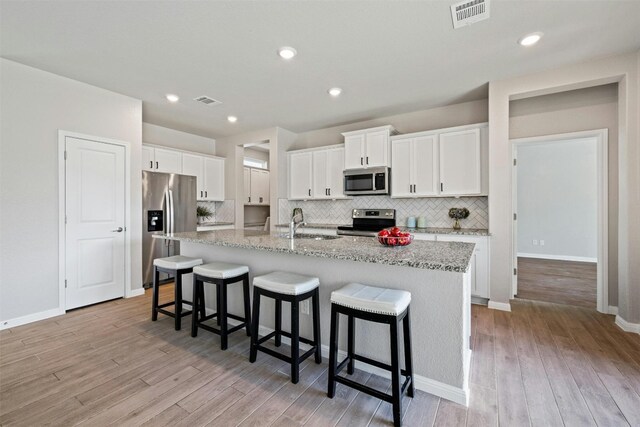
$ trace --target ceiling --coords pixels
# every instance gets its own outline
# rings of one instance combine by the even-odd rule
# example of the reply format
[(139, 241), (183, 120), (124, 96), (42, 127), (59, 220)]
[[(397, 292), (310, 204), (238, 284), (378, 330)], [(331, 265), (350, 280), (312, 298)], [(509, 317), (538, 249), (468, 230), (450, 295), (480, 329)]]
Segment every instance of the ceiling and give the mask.
[[(456, 1), (210, 1), (192, 2), (170, 1), (67, 1), (43, 2), (25, 1), (0, 1), (0, 53), (2, 57), (143, 100), (143, 121), (209, 137), (219, 137), (276, 126), (299, 132), (487, 97), (487, 82), (530, 73), (594, 57), (640, 49), (640, 1), (492, 1), (490, 19), (454, 31), (448, 6)], [(515, 43), (525, 33), (543, 31), (543, 40), (533, 47), (524, 48)], [(299, 56), (288, 62), (278, 57), (277, 50), (283, 46), (294, 46)], [(206, 106), (192, 100), (204, 94), (223, 102), (219, 106)], [(339, 98), (331, 98), (326, 91), (336, 85), (344, 90)], [(178, 93), (181, 101), (172, 105), (165, 100), (165, 93)], [(229, 114), (239, 117), (233, 125), (225, 119)]]

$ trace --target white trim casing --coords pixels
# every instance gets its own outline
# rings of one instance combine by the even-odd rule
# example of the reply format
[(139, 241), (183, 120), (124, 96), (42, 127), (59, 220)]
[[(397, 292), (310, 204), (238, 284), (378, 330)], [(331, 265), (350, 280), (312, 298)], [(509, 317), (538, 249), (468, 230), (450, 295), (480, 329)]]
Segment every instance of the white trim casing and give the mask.
[(615, 322), (615, 324), (619, 326), (623, 331), (628, 332), (639, 334), (640, 334), (640, 323), (634, 323), (628, 322), (619, 315), (616, 315)]
[[(608, 129), (596, 129), (592, 130), (514, 139), (510, 140), (512, 159), (517, 161), (517, 146), (522, 145), (541, 145), (549, 143), (550, 141), (567, 140), (586, 138), (595, 138), (597, 142), (598, 161), (597, 166), (598, 183), (597, 194), (597, 218), (598, 222), (597, 251), (597, 310), (602, 313), (608, 313), (608, 292), (608, 198)], [(511, 244), (512, 262), (511, 268), (514, 272), (517, 267), (517, 220), (512, 220), (512, 240)], [(512, 218), (517, 212), (517, 170), (512, 167)], [(517, 275), (513, 274), (512, 283), (512, 296), (517, 295)]]
[(566, 255), (539, 254), (531, 253), (517, 253), (517, 257), (554, 260), (569, 261), (582, 262), (597, 263), (597, 258), (585, 257), (574, 256)]
[(488, 303), (488, 308), (503, 311), (511, 312), (511, 308), (510, 303), (504, 303), (491, 300), (489, 300)]
[(6, 320), (0, 324), (0, 330), (8, 329), (19, 326), (54, 317), (65, 314), (65, 311), (59, 308), (53, 309), (31, 314), (24, 316)]
[(63, 315), (66, 311), (66, 292), (65, 288), (66, 268), (66, 227), (65, 223), (66, 195), (66, 163), (65, 159), (66, 137), (82, 139), (90, 141), (121, 146), (125, 148), (125, 280), (124, 297), (130, 297), (144, 294), (144, 288), (132, 289), (131, 272), (131, 160), (131, 146), (129, 142), (94, 136), (62, 130), (58, 130), (58, 185), (59, 193), (58, 197), (59, 249), (58, 257), (59, 261), (59, 294), (58, 309)]
[(613, 315), (617, 315), (618, 313), (618, 307), (616, 306), (609, 306), (608, 309), (608, 314)]

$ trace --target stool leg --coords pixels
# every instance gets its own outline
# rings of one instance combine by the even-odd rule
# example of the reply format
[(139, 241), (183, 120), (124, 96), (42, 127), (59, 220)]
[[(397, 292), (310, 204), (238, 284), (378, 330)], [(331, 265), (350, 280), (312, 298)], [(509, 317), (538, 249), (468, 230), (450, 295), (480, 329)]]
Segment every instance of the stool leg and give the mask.
[(354, 348), (355, 334), (355, 318), (349, 314), (348, 319), (348, 359), (349, 359), (347, 367), (347, 373), (351, 376), (354, 372), (354, 356), (355, 352)]
[(319, 301), (319, 289), (316, 289), (312, 297), (313, 309), (313, 325), (314, 343), (316, 347), (315, 356), (315, 360), (316, 364), (322, 363), (321, 346), (320, 318)]
[(221, 313), (220, 315), (221, 309), (221, 288), (216, 283), (216, 314), (217, 312), (216, 321), (218, 326), (222, 325), (221, 324)]
[(399, 360), (399, 338), (398, 328), (399, 320), (396, 318), (390, 323), (391, 351), (391, 356), (392, 398), (394, 426), (398, 427), (401, 426), (401, 420), (402, 412), (401, 401), (402, 397), (401, 390), (401, 376)]
[(193, 302), (192, 311), (191, 334), (192, 338), (197, 336), (198, 324), (198, 317), (199, 309), (200, 305), (204, 305), (204, 299), (200, 300), (200, 295), (199, 282), (194, 273), (193, 278), (193, 291), (192, 304)]
[(250, 358), (250, 362), (253, 363), (256, 361), (257, 353), (257, 347), (259, 322), (260, 304), (260, 295), (259, 288), (254, 286), (253, 303), (252, 328), (251, 326), (251, 337)]
[(403, 336), (404, 344), (405, 366), (406, 371), (408, 376), (410, 376), (410, 384), (408, 387), (408, 391), (407, 393), (409, 397), (413, 398), (415, 392), (413, 375), (412, 358), (411, 334), (410, 317), (410, 311), (408, 307), (406, 314), (403, 320)]
[(299, 380), (299, 332), (299, 300), (295, 300), (291, 302), (291, 380), (293, 384), (297, 384)]
[(220, 300), (219, 305), (220, 309), (218, 317), (220, 321), (221, 350), (226, 350), (228, 343), (227, 301), (227, 285), (222, 281), (215, 285), (220, 288)]
[(181, 330), (182, 305), (182, 275), (176, 272), (174, 284), (175, 304), (175, 330)]
[(198, 289), (199, 299), (200, 297), (200, 302), (198, 306), (200, 310), (200, 319), (204, 318), (206, 315), (206, 309), (204, 293), (204, 282), (200, 281)]
[(152, 302), (152, 321), (156, 321), (158, 316), (157, 310), (159, 303), (159, 272), (154, 265), (153, 287)]
[(248, 274), (245, 274), (243, 281), (243, 286), (244, 308), (244, 312), (246, 332), (247, 336), (251, 336), (251, 321), (250, 300), (249, 279)]
[(329, 369), (328, 376), (328, 388), (327, 395), (330, 399), (334, 397), (336, 388), (335, 379), (337, 362), (338, 344), (339, 320), (339, 315), (334, 304), (331, 304), (330, 336)]
[(282, 327), (281, 329), (282, 311), (282, 300), (275, 300), (275, 330), (276, 334), (275, 335), (275, 346), (280, 348), (281, 342), (281, 333)]

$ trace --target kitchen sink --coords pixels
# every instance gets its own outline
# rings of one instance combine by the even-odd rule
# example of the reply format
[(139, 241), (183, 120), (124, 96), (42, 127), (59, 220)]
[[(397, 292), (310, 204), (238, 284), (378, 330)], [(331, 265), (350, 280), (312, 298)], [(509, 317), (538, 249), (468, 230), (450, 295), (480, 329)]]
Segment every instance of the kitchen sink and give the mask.
[[(321, 240), (332, 240), (340, 238), (342, 236), (326, 235), (320, 234), (300, 233), (296, 233), (294, 237), (294, 239), (298, 239)], [(286, 238), (290, 238), (289, 234), (283, 234), (279, 237)]]

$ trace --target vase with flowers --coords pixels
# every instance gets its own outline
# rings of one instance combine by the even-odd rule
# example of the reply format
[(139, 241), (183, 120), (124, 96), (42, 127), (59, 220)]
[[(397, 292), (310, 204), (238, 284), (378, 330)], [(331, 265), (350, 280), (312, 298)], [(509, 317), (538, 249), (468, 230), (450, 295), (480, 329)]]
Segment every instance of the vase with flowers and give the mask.
[(451, 208), (449, 211), (449, 217), (456, 220), (455, 221), (453, 227), (453, 229), (457, 230), (461, 229), (460, 223), (460, 219), (464, 219), (468, 217), (470, 215), (470, 211), (466, 208)]

